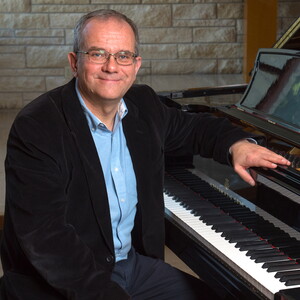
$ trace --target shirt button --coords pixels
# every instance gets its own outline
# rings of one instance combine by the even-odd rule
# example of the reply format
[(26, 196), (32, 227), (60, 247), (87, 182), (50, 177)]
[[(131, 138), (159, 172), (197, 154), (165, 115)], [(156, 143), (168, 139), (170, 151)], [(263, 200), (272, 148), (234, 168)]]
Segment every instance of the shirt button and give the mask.
[(119, 200), (122, 202), (125, 202), (125, 199), (123, 198)]
[(115, 172), (118, 172), (119, 170), (116, 166), (114, 169)]

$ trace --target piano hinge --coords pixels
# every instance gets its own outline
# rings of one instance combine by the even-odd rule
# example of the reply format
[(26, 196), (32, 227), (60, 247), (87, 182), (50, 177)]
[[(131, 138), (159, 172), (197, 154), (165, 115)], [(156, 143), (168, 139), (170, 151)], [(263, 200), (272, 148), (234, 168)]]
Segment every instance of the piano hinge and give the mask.
[(275, 125), (277, 123), (273, 121), (268, 119), (267, 121), (272, 124)]

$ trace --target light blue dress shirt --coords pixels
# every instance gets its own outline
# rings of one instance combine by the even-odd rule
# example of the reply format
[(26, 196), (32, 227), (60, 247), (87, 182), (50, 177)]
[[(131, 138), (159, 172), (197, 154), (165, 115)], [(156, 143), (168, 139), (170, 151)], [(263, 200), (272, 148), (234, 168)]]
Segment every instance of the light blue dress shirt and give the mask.
[(109, 203), (112, 226), (114, 247), (115, 251), (116, 261), (126, 259), (128, 253), (131, 248), (131, 232), (133, 228), (137, 202), (136, 179), (131, 158), (127, 145), (122, 125), (122, 119), (127, 115), (127, 108), (123, 99), (121, 99), (115, 119), (113, 131), (108, 130), (106, 126), (87, 108), (76, 84), (76, 91), (82, 106), (98, 153), (105, 179)]

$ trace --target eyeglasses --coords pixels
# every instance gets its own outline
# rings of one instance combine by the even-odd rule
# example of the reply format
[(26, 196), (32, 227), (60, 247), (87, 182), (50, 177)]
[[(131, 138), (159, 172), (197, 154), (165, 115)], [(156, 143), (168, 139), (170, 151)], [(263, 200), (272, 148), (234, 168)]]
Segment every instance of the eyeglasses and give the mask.
[(133, 64), (135, 59), (138, 55), (132, 52), (128, 51), (120, 51), (116, 53), (110, 53), (105, 50), (101, 49), (97, 50), (85, 51), (78, 51), (75, 53), (82, 53), (87, 55), (90, 62), (98, 64), (103, 64), (109, 60), (110, 56), (113, 56), (118, 64), (120, 65), (124, 65), (124, 66)]

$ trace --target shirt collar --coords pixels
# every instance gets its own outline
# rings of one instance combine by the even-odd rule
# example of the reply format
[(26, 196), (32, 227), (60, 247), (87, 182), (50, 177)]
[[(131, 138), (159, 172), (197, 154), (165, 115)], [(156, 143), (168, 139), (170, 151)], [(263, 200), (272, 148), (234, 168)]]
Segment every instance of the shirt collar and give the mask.
[[(88, 124), (91, 130), (96, 130), (97, 128), (104, 129), (108, 130), (107, 129), (104, 123), (91, 112), (86, 105), (79, 91), (78, 86), (78, 82), (76, 78), (76, 83), (75, 87), (77, 95), (81, 104), (83, 110), (86, 116)], [(114, 127), (113, 131), (116, 129), (120, 122), (126, 115), (128, 111), (127, 107), (123, 98), (121, 98), (120, 103), (119, 102), (117, 113), (115, 117)]]

